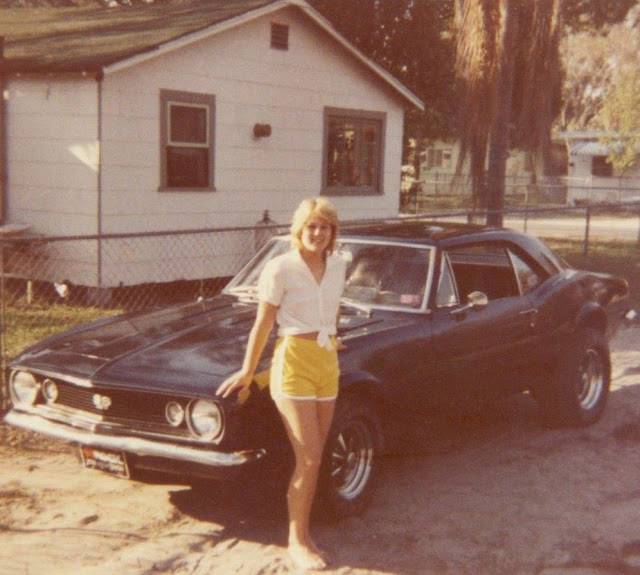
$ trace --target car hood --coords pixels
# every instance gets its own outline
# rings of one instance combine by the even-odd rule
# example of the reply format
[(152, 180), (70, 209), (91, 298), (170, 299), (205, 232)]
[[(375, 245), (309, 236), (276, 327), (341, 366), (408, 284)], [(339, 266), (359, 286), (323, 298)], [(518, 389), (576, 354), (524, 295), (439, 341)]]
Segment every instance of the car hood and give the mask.
[[(14, 360), (13, 365), (51, 374), (90, 380), (94, 383), (116, 387), (139, 388), (201, 394), (205, 388), (208, 395), (229, 375), (241, 367), (249, 333), (255, 317), (256, 305), (238, 303), (236, 298), (223, 295), (205, 301), (144, 313), (128, 314), (86, 325), (42, 341), (24, 352)], [(389, 322), (382, 317), (356, 315), (343, 317), (340, 332), (371, 333), (371, 328)], [(275, 334), (270, 338), (259, 369), (266, 369), (275, 338)]]

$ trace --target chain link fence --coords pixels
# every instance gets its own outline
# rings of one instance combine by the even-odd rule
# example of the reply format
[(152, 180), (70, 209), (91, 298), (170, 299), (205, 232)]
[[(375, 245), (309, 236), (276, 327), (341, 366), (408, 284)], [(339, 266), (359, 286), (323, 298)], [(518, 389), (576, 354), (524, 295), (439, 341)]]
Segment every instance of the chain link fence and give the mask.
[[(206, 229), (200, 230), (92, 236), (0, 238), (0, 354), (2, 362), (2, 381), (0, 387), (0, 408), (7, 407), (7, 363), (25, 347), (45, 337), (95, 319), (211, 297), (219, 292), (229, 280), (272, 235), (286, 231), (288, 226), (264, 225), (255, 227)], [(506, 210), (505, 226), (526, 231), (544, 238), (572, 239), (580, 245), (585, 257), (596, 241), (623, 241), (637, 247), (640, 227), (640, 203), (566, 208)], [(421, 218), (443, 221), (464, 222), (482, 219), (479, 214), (462, 210), (420, 214)], [(344, 223), (343, 229), (393, 219)], [(394, 221), (402, 221), (416, 214), (405, 214)]]
[[(583, 206), (596, 203), (626, 203), (640, 200), (640, 178), (628, 177), (606, 177), (544, 176), (536, 178), (531, 175), (511, 174), (505, 176), (505, 202), (507, 206), (531, 206), (546, 205), (569, 206)], [(452, 172), (436, 172), (427, 174), (421, 179), (403, 183), (401, 195), (403, 204), (419, 211), (432, 208), (434, 204), (442, 205), (447, 202), (470, 205), (473, 188), (472, 178), (468, 173), (456, 174)]]

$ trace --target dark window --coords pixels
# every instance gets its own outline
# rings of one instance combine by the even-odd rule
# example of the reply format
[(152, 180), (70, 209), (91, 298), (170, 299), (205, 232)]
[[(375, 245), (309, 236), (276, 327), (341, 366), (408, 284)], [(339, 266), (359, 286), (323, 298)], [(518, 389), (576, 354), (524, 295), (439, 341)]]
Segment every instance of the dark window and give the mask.
[(426, 165), (426, 169), (441, 168), (451, 168), (452, 153), (451, 149), (439, 149), (431, 148), (427, 150), (425, 156)]
[(479, 245), (462, 246), (449, 250), (448, 253), (459, 295), (460, 301), (465, 302), (470, 292), (477, 291), (483, 292), (491, 300), (519, 295), (519, 286), (507, 252), (503, 247), (492, 244), (477, 244)]
[(595, 176), (608, 177), (613, 177), (613, 168), (612, 164), (607, 161), (607, 156), (593, 156), (592, 159), (591, 174)]
[(334, 195), (348, 194), (361, 195), (382, 193), (381, 181), (383, 169), (384, 114), (358, 111), (327, 109), (325, 113), (325, 131), (323, 189), (326, 194)]
[(288, 50), (289, 44), (289, 26), (287, 25), (272, 23), (271, 26), (271, 47), (275, 49)]
[(215, 100), (213, 95), (161, 90), (161, 189), (213, 189), (213, 165)]

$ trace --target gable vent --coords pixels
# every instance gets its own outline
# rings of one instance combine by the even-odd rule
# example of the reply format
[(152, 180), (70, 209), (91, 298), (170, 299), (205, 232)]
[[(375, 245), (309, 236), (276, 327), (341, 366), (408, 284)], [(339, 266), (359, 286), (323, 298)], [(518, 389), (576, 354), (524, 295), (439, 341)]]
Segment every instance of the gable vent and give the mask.
[(283, 24), (271, 23), (271, 47), (275, 49), (288, 50), (289, 44), (288, 42), (289, 38), (289, 26)]

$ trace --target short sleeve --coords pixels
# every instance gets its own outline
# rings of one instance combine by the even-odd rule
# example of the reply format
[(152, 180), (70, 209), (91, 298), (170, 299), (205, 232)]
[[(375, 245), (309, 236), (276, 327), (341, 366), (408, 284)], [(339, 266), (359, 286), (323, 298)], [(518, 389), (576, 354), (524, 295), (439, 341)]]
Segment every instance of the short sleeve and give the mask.
[(279, 306), (282, 300), (284, 290), (284, 286), (282, 268), (275, 259), (265, 265), (260, 275), (258, 283), (258, 299), (273, 305)]

